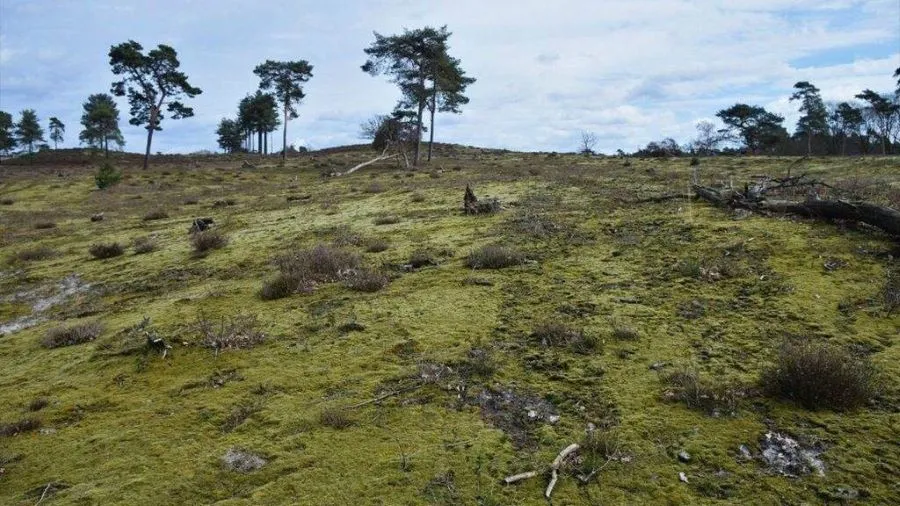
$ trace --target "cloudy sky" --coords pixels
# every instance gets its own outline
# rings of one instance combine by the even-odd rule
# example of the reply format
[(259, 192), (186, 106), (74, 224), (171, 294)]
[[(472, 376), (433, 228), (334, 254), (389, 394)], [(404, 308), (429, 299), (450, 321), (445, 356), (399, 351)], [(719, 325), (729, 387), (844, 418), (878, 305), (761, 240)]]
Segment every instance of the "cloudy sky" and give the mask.
[[(670, 135), (683, 143), (693, 137), (695, 123), (738, 101), (761, 105), (786, 116), (791, 129), (796, 121), (795, 105), (786, 101), (795, 82), (806, 79), (821, 88), (825, 100), (847, 100), (866, 87), (885, 92), (894, 89), (893, 71), (900, 65), (900, 0), (495, 0), (292, 0), (91, 0), (0, 0), (0, 109), (16, 114), (24, 108), (35, 108), (43, 122), (56, 115), (68, 126), (65, 146), (76, 147), (82, 103), (90, 93), (107, 92), (112, 79), (107, 56), (110, 46), (133, 38), (147, 47), (162, 43), (174, 46), (191, 83), (203, 89), (203, 94), (190, 102), (197, 116), (184, 120), (163, 122), (164, 131), (154, 137), (154, 151), (183, 152), (216, 148), (215, 129), (220, 118), (234, 116), (238, 100), (259, 85), (251, 69), (266, 59), (307, 59), (315, 68), (299, 118), (289, 124), (288, 141), (317, 148), (358, 142), (359, 123), (369, 116), (390, 111), (399, 96), (396, 88), (381, 77), (372, 77), (359, 70), (375, 31), (388, 35), (405, 28), (447, 24), (452, 32), (451, 52), (478, 81), (470, 89), (471, 102), (461, 115), (439, 115), (435, 134), (440, 141), (532, 151), (575, 150), (581, 130), (596, 132), (602, 151), (629, 150)], [(127, 124), (127, 103), (120, 99), (127, 150), (142, 151), (145, 131)]]

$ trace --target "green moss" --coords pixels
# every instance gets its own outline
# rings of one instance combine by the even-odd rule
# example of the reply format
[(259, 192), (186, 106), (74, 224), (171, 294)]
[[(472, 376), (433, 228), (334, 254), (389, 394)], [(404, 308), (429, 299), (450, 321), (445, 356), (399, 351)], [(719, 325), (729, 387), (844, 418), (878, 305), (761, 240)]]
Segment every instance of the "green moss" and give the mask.
[[(4, 439), (3, 455), (22, 455), (5, 465), (0, 503), (37, 502), (25, 493), (52, 481), (70, 484), (52, 498), (58, 504), (105, 503), (331, 504), (390, 496), (392, 504), (422, 504), (452, 486), (459, 503), (542, 504), (543, 478), (500, 487), (502, 476), (545, 467), (564, 446), (582, 439), (588, 424), (615, 429), (627, 459), (610, 462), (587, 487), (565, 474), (553, 496), (559, 503), (585, 503), (587, 497), (606, 503), (817, 502), (823, 489), (864, 488), (873, 502), (891, 502), (900, 461), (893, 449), (892, 414), (897, 408), (899, 314), (886, 315), (877, 299), (893, 244), (876, 235), (803, 220), (754, 216), (742, 220), (693, 200), (632, 204), (647, 196), (686, 190), (691, 170), (687, 160), (636, 160), (629, 168), (614, 159), (462, 151), (439, 179), (420, 171), (395, 179), (396, 169), (376, 166), (344, 178), (321, 179), (321, 167), (349, 167), (367, 154), (346, 152), (242, 172), (239, 161), (213, 160), (196, 167), (163, 164), (145, 172), (126, 166), (122, 183), (102, 192), (92, 191), (93, 174), (88, 168), (61, 183), (54, 175), (16, 175), (3, 183), (16, 204), (5, 209), (0, 258), (34, 245), (51, 247), (59, 254), (45, 261), (5, 266), (0, 281), (2, 322), (30, 315), (34, 297), (53, 296), (61, 279), (74, 273), (90, 287), (44, 310), (41, 324), (0, 338), (0, 409), (11, 420), (35, 415), (47, 430)], [(810, 412), (752, 394), (738, 399), (734, 413), (716, 417), (666, 400), (660, 373), (687, 366), (706, 378), (753, 386), (786, 334), (801, 334), (867, 353), (888, 377), (887, 393), (872, 406), (845, 414)], [(270, 260), (280, 253), (334, 240), (326, 231), (342, 226), (389, 241), (387, 251), (361, 255), (367, 268), (386, 268), (395, 279), (378, 293), (358, 293), (334, 282), (276, 301), (260, 301), (256, 291), (277, 272)], [(765, 475), (757, 464), (737, 458), (740, 444), (754, 449), (770, 426), (824, 443), (827, 476), (794, 479)], [(487, 388), (529, 393), (554, 405), (560, 421), (535, 425), (523, 450), (482, 412), (477, 395)], [(201, 347), (195, 324), (200, 315), (213, 320), (242, 314), (257, 314), (266, 342), (252, 349), (217, 353)], [(897, 184), (896, 159), (812, 160), (807, 172), (834, 183), (863, 175)], [(757, 173), (781, 174), (789, 159), (704, 159), (703, 180), (740, 180)], [(478, 284), (464, 262), (469, 252), (495, 242), (516, 246), (533, 263), (479, 274)], [(46, 351), (38, 344), (47, 329), (87, 318), (101, 320), (108, 331), (94, 343)], [(562, 320), (598, 340), (590, 350), (543, 348), (528, 337), (536, 323)], [(230, 244), (204, 258), (194, 258), (187, 232), (193, 218), (211, 216)], [(92, 261), (86, 250), (94, 242), (128, 243), (152, 233), (159, 248), (151, 253)], [(166, 358), (143, 351), (120, 333), (147, 317), (171, 346)], [(243, 447), (269, 461), (260, 470), (242, 475), (223, 469), (219, 459), (230, 447)], [(507, 209), (497, 215), (470, 217), (461, 213), (463, 188), (471, 182), (478, 197), (498, 197)], [(446, 379), (367, 403), (417, 378), (419, 364), (444, 364), (454, 372)], [(353, 425), (339, 430), (319, 423), (322, 411), (351, 409)], [(401, 268), (418, 249), (436, 252), (438, 266), (406, 272)], [(490, 352), (490, 368), (467, 374), (472, 349)], [(624, 321), (640, 338), (614, 339), (611, 328)], [(52, 399), (47, 407), (31, 415), (25, 408), (37, 396)], [(228, 432), (222, 426), (242, 405), (251, 407)], [(390, 214), (402, 218), (394, 224), (373, 227), (374, 219)], [(826, 258), (840, 258), (847, 264), (835, 271), (822, 268)], [(33, 230), (37, 219), (57, 222), (56, 230)], [(212, 381), (224, 371), (233, 371), (244, 381)], [(143, 221), (147, 212), (162, 209), (167, 220)], [(677, 462), (681, 449), (694, 456), (689, 463)], [(536, 216), (538, 229), (516, 220)], [(678, 266), (696, 260), (687, 277)], [(359, 192), (376, 182), (383, 192)], [(89, 216), (101, 212), (105, 221), (90, 223)], [(227, 197), (236, 205), (212, 207)], [(362, 254), (366, 244), (346, 246)], [(288, 202), (298, 192), (312, 197)]]

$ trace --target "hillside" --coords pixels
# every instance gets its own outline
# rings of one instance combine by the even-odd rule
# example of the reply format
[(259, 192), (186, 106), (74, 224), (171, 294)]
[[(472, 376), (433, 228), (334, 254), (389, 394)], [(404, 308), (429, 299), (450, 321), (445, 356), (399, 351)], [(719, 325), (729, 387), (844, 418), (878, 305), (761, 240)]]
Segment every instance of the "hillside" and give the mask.
[[(553, 495), (554, 504), (859, 503), (888, 504), (900, 498), (897, 412), (900, 408), (900, 308), (891, 311), (885, 298), (900, 257), (897, 241), (860, 225), (725, 211), (688, 198), (651, 199), (688, 192), (692, 170), (689, 159), (592, 158), (445, 147), (427, 170), (408, 172), (389, 165), (368, 167), (347, 177), (323, 177), (367, 159), (368, 152), (331, 150), (288, 160), (218, 157), (163, 159), (144, 172), (136, 159), (119, 159), (123, 182), (101, 192), (94, 186), (95, 165), (66, 160), (0, 168), (0, 364), (0, 504), (545, 504), (546, 468), (565, 446), (583, 444), (577, 456), (566, 461)], [(785, 343), (804, 340), (832, 345), (874, 365), (881, 381), (877, 396), (849, 411), (814, 410), (764, 392), (759, 380)], [(821, 178), (835, 188), (883, 205), (900, 206), (900, 158), (819, 158), (796, 164), (794, 158), (703, 158), (697, 170), (702, 182), (742, 184), (756, 174), (783, 175), (787, 167)], [(284, 270), (314, 261), (320, 275), (296, 293), (279, 298), (277, 257)], [(209, 217), (228, 244), (197, 255), (187, 232), (196, 218)], [(799, 443), (805, 468), (773, 466), (770, 444), (783, 436)], [(470, 217), (460, 211), (467, 183), (479, 198), (498, 197), (503, 211)], [(123, 255), (96, 260), (88, 249), (117, 241), (126, 248)], [(502, 478), (533, 469), (542, 475), (508, 486)], [(509, 248), (474, 257), (487, 244)], [(171, 349), (148, 345), (160, 337)], [(323, 264), (341, 264), (329, 275)]]

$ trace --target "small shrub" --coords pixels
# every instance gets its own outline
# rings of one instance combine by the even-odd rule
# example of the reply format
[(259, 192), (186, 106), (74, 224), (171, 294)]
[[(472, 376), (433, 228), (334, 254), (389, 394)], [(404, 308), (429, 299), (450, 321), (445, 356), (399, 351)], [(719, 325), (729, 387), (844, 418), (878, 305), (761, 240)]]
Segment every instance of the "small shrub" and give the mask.
[(201, 345), (214, 349), (217, 353), (222, 350), (231, 349), (247, 349), (265, 341), (265, 335), (259, 328), (259, 321), (255, 315), (240, 315), (230, 318), (222, 318), (216, 322), (200, 317), (195, 325), (201, 337)]
[(637, 330), (621, 322), (614, 321), (612, 324), (612, 337), (618, 340), (635, 340), (639, 338), (639, 334)]
[(397, 216), (390, 215), (377, 217), (372, 222), (377, 226), (397, 224), (402, 220)]
[(526, 261), (524, 254), (515, 249), (498, 245), (488, 245), (472, 252), (467, 258), (466, 265), (473, 269), (499, 269), (522, 264)]
[(613, 430), (606, 431), (592, 430), (585, 435), (580, 444), (579, 453), (580, 458), (575, 461), (575, 470), (576, 474), (582, 482), (587, 482), (609, 463), (621, 456), (623, 450), (621, 440), (617, 432)]
[(886, 277), (885, 283), (882, 292), (883, 292), (884, 306), (889, 316), (900, 306), (900, 269), (895, 268), (888, 271)]
[(183, 204), (186, 205), (196, 205), (200, 202), (199, 201), (196, 197), (188, 197), (183, 200)]
[(366, 193), (375, 194), (382, 193), (386, 191), (384, 185), (378, 182), (373, 182), (366, 187), (365, 190)]
[(220, 249), (228, 244), (228, 238), (221, 233), (215, 230), (206, 230), (204, 231), (192, 233), (190, 237), (190, 241), (196, 255), (204, 255), (215, 249)]
[(377, 253), (385, 251), (389, 248), (389, 244), (386, 240), (378, 238), (374, 238), (366, 241), (366, 252), (373, 253)]
[(45, 335), (41, 342), (44, 347), (50, 349), (81, 344), (92, 341), (99, 337), (103, 331), (103, 325), (98, 322), (91, 322), (67, 327), (57, 327), (49, 330)]
[(702, 274), (702, 265), (697, 259), (689, 258), (678, 263), (677, 270), (681, 276), (691, 278), (700, 278)]
[(353, 270), (360, 266), (360, 258), (354, 253), (320, 244), (310, 250), (304, 250), (277, 258), (275, 262), (282, 274), (292, 279), (306, 279), (316, 282), (327, 282), (338, 281)]
[(52, 248), (45, 246), (37, 246), (39, 247), (30, 248), (17, 253), (14, 258), (20, 261), (27, 261), (25, 262), (44, 260), (54, 257), (56, 253)]
[(96, 259), (107, 259), (119, 256), (125, 253), (125, 247), (117, 242), (113, 242), (111, 243), (100, 243), (91, 245), (89, 249), (90, 254)]
[(40, 420), (35, 418), (26, 418), (13, 422), (0, 424), (0, 436), (9, 437), (28, 432), (38, 430), (42, 425)]
[(262, 300), (275, 300), (287, 297), (299, 291), (305, 291), (300, 288), (307, 286), (301, 284), (298, 280), (282, 275), (280, 275), (269, 281), (265, 282), (259, 292), (259, 295)]
[(408, 260), (408, 264), (414, 269), (418, 269), (424, 267), (436, 265), (438, 264), (436, 260), (430, 252), (426, 250), (420, 249), (413, 252)]
[(681, 369), (663, 376), (663, 382), (672, 388), (667, 393), (667, 398), (684, 402), (689, 408), (702, 411), (715, 416), (725, 413), (731, 415), (735, 410), (740, 393), (738, 389), (727, 384), (715, 384), (700, 377), (699, 373), (693, 370)]
[(16, 202), (12, 199), (8, 198), (3, 198), (5, 199), (0, 200), (0, 205), (9, 206), (14, 204)]
[(351, 227), (346, 225), (342, 225), (335, 228), (333, 232), (334, 236), (333, 244), (338, 247), (355, 246), (359, 246), (364, 242), (364, 238), (359, 234), (353, 231)]
[(362, 269), (356, 271), (348, 277), (344, 282), (347, 287), (353, 290), (361, 292), (371, 293), (379, 291), (386, 287), (390, 283), (390, 279), (387, 275), (368, 269)]
[(414, 192), (411, 196), (410, 198), (412, 202), (417, 203), (422, 203), (426, 201), (425, 195), (420, 192)]
[(262, 410), (262, 405), (257, 401), (245, 401), (233, 407), (230, 413), (224, 419), (221, 426), (222, 431), (227, 433), (231, 432), (241, 425), (254, 414)]
[(350, 417), (349, 413), (345, 410), (337, 408), (327, 408), (321, 412), (319, 419), (321, 425), (339, 430), (348, 428), (354, 425), (355, 421)]
[(34, 228), (39, 230), (48, 229), (52, 229), (57, 227), (56, 223), (49, 221), (40, 221), (42, 222), (37, 222), (34, 224)]
[(39, 397), (34, 399), (29, 403), (28, 408), (29, 411), (34, 412), (40, 411), (49, 405), (49, 400), (43, 397)]
[(137, 255), (146, 254), (155, 251), (157, 248), (157, 244), (153, 237), (149, 236), (135, 238), (132, 245), (135, 254)]
[(868, 360), (855, 357), (845, 350), (832, 346), (805, 342), (785, 342), (780, 349), (774, 365), (763, 372), (761, 382), (766, 393), (771, 396), (793, 401), (810, 410), (829, 409), (838, 411), (851, 410), (865, 404), (876, 395), (879, 386), (877, 372)]
[(95, 183), (98, 189), (105, 189), (117, 184), (121, 181), (122, 176), (121, 172), (117, 171), (111, 164), (106, 163), (100, 167), (100, 168), (95, 176)]
[(531, 333), (531, 337), (545, 347), (570, 347), (574, 352), (585, 354), (590, 353), (598, 347), (599, 343), (595, 337), (586, 335), (583, 331), (574, 329), (562, 323), (556, 322), (544, 322), (537, 325)]
[(698, 166), (700, 165), (700, 161), (698, 157), (692, 157), (690, 162), (690, 166)]
[(155, 210), (146, 214), (143, 218), (144, 221), (152, 221), (157, 220), (168, 219), (169, 215), (163, 210)]

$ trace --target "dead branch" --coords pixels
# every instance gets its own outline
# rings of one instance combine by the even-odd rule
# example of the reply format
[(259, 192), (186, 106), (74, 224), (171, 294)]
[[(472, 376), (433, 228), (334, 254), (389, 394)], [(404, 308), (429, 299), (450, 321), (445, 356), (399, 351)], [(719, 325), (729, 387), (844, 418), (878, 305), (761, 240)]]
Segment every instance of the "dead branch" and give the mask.
[[(559, 478), (558, 472), (560, 468), (566, 459), (580, 448), (579, 444), (573, 443), (562, 450), (548, 467), (551, 473), (551, 479), (545, 491), (545, 497), (549, 500)], [(504, 478), (503, 481), (507, 485), (538, 476), (542, 472), (538, 471), (529, 471)]]
[[(768, 200), (765, 193), (772, 188), (758, 186), (750, 190), (745, 189), (743, 193), (728, 189), (716, 189), (695, 184), (691, 187), (699, 197), (720, 207), (733, 208), (742, 208), (758, 212), (785, 213), (795, 214), (811, 218), (829, 220), (844, 220), (860, 222), (876, 227), (893, 236), (900, 236), (900, 212), (891, 208), (860, 201), (808, 199), (804, 201), (776, 200)], [(788, 186), (781, 185), (777, 188), (783, 188)]]
[(375, 158), (371, 160), (361, 163), (346, 171), (342, 173), (337, 173), (336, 176), (340, 176), (347, 175), (354, 173), (354, 172), (367, 166), (378, 162), (395, 158), (398, 156), (396, 153), (392, 154), (387, 154), (386, 149), (382, 154)]
[(554, 460), (551, 466), (551, 479), (545, 492), (545, 497), (549, 500), (558, 479), (558, 471), (564, 460), (571, 454), (579, 449), (580, 445), (573, 443), (561, 451)]

